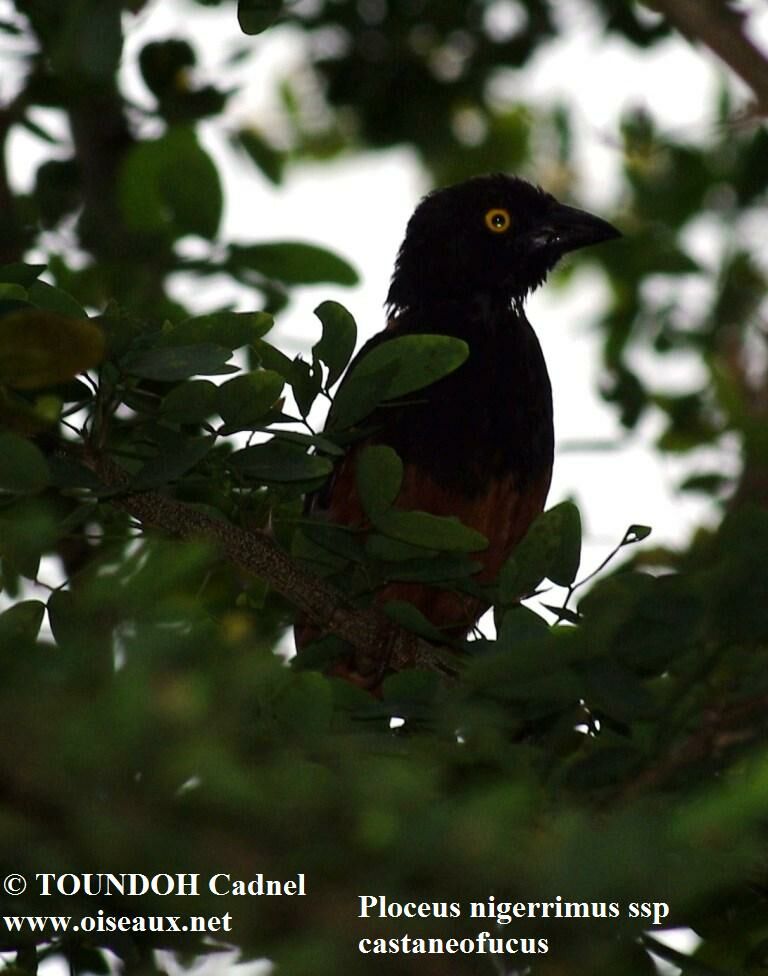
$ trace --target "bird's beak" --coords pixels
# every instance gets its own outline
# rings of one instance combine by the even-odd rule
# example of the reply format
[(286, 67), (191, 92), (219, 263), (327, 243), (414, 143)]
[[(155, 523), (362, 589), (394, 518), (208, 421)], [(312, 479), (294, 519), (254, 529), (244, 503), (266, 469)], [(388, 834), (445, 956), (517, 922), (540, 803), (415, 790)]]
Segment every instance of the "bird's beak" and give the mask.
[(550, 249), (562, 254), (618, 237), (622, 235), (611, 223), (585, 211), (559, 203), (554, 203), (545, 219), (530, 233), (531, 242), (534, 246)]

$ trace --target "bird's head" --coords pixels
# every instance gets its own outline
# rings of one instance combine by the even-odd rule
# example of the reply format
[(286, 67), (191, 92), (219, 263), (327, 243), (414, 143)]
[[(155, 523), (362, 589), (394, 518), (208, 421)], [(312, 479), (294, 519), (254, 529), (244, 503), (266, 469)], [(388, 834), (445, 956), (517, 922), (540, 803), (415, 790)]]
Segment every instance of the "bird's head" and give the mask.
[(539, 286), (565, 253), (621, 235), (610, 223), (584, 211), (559, 203), (551, 194), (517, 177), (496, 174), (478, 177), (428, 194), (420, 203), (410, 220), (399, 252), (387, 300), (388, 307), (394, 312), (448, 300), (468, 301), (485, 296), (495, 303), (521, 304), (527, 294)]

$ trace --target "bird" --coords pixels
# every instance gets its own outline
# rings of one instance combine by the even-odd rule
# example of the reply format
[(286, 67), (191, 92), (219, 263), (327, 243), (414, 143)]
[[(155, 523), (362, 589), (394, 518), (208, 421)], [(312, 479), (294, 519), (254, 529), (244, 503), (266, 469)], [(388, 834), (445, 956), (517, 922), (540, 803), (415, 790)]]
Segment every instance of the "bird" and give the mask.
[[(481, 584), (493, 581), (538, 514), (543, 511), (551, 480), (554, 456), (553, 404), (550, 380), (539, 341), (525, 314), (525, 301), (566, 253), (622, 236), (611, 223), (588, 212), (559, 202), (551, 193), (517, 176), (494, 172), (432, 191), (420, 201), (409, 221), (396, 260), (385, 305), (387, 325), (361, 348), (345, 376), (374, 348), (393, 339), (413, 334), (439, 334), (459, 338), (468, 345), (468, 357), (459, 367), (402, 403), (378, 407), (358, 425), (370, 433), (353, 442), (325, 485), (309, 501), (310, 514), (336, 524), (366, 528), (366, 519), (356, 490), (355, 469), (360, 452), (368, 445), (386, 445), (397, 451), (404, 469), (396, 507), (456, 518), (488, 539), (487, 549), (472, 555), (482, 564), (474, 579)], [(449, 639), (465, 637), (488, 607), (482, 598), (418, 582), (387, 582), (375, 595), (376, 603), (407, 600)], [(318, 633), (302, 624), (295, 629), (299, 650)]]

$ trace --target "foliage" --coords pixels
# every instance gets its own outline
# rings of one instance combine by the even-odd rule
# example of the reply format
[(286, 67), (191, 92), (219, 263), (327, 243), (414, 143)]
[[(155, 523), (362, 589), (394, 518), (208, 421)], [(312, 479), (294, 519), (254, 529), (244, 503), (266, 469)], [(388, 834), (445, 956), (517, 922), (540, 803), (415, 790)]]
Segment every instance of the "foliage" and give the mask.
[[(226, 181), (200, 130), (218, 122), (232, 92), (200, 77), (194, 44), (180, 36), (147, 43), (136, 59), (149, 102), (139, 111), (122, 89), (123, 32), (145, 5), (141, 0), (19, 0), (2, 34), (27, 41), (18, 93), (0, 113), (0, 140), (23, 128), (51, 150), (25, 193), (14, 189), (0, 166), (0, 659), (0, 874), (127, 872), (306, 878), (306, 897), (221, 897), (202, 886), (197, 899), (39, 896), (35, 887), (3, 902), (3, 915), (232, 915), (231, 944), (287, 973), (366, 973), (377, 964), (357, 950), (360, 937), (495, 935), (549, 940), (549, 953), (506, 957), (398, 955), (382, 961), (396, 972), (560, 972), (652, 973), (649, 948), (693, 974), (759, 973), (766, 969), (765, 827), (768, 622), (764, 328), (765, 267), (749, 245), (749, 224), (764, 209), (767, 158), (764, 127), (733, 123), (734, 108), (724, 93), (713, 130), (700, 140), (661, 133), (647, 107), (627, 112), (623, 125), (622, 244), (592, 258), (608, 286), (603, 319), (604, 393), (630, 429), (650, 410), (665, 420), (658, 449), (678, 453), (736, 438), (743, 459), (735, 478), (703, 468), (686, 487), (733, 497), (720, 527), (693, 539), (688, 553), (657, 555), (663, 574), (625, 566), (585, 588), (579, 511), (568, 501), (545, 512), (483, 597), (494, 606), (497, 637), (447, 643), (453, 681), (425, 668), (390, 675), (379, 699), (325, 672), (340, 651), (339, 637), (325, 637), (288, 665), (274, 650), (296, 612), (285, 590), (223, 558), (219, 535), (173, 539), (163, 518), (174, 505), (246, 540), (266, 530), (297, 572), (308, 570), (362, 610), (385, 580), (420, 581), (478, 596), (473, 556), (486, 542), (456, 520), (398, 509), (401, 461), (386, 447), (363, 451), (355, 476), (370, 532), (307, 521), (302, 496), (322, 485), (374, 404), (408, 395), (461, 364), (467, 349), (443, 336), (408, 337), (358, 361), (339, 395), (333, 393), (354, 352), (357, 326), (346, 308), (327, 300), (317, 307), (321, 336), (305, 357), (290, 358), (270, 341), (270, 329), (294, 288), (310, 283), (353, 284), (357, 273), (345, 259), (306, 241), (219, 240)], [(485, 169), (516, 168), (557, 189), (576, 173), (571, 106), (519, 104), (492, 95), (501, 72), (523, 65), (560, 30), (552, 3), (526, 0), (518, 26), (500, 30), (500, 2), (286, 4), (240, 0), (236, 16), (248, 36), (286, 23), (305, 33), (326, 104), (322, 127), (310, 124), (298, 88), (282, 88), (290, 150), (255, 129), (230, 132), (230, 142), (275, 183), (295, 160), (408, 141), (441, 181)], [(106, 972), (108, 949), (131, 972), (158, 971), (157, 947), (199, 957), (216, 946), (194, 933), (14, 933), (0, 929), (15, 972), (32, 974), (46, 957), (64, 956), (73, 973)], [(468, 917), (469, 903), (555, 901), (618, 903), (617, 919), (540, 918), (500, 924)], [(196, 283), (222, 275), (257, 292), (259, 310), (191, 313), (170, 283), (179, 274)], [(606, 29), (639, 46), (655, 45), (669, 29), (633, 4), (583, 0)], [(457, 918), (358, 918), (363, 894), (414, 903), (461, 903)], [(700, 364), (695, 387), (668, 388), (650, 366), (684, 354)], [(518, 596), (545, 592), (551, 581), (568, 591), (551, 624)], [(655, 936), (678, 925), (692, 927), (702, 941), (691, 957), (665, 949)], [(696, 258), (690, 235), (707, 222), (732, 229), (714, 255)], [(406, 602), (387, 608), (397, 624), (446, 644)], [(72, 136), (60, 142), (41, 122), (41, 107), (63, 114)], [(332, 402), (328, 430), (319, 435), (306, 419), (318, 398)], [(630, 917), (630, 903), (669, 902), (668, 918)], [(153, 499), (156, 517), (139, 524), (131, 507), (137, 498)], [(693, 316), (682, 291), (693, 284), (705, 296)], [(647, 536), (647, 527), (631, 525), (616, 551)]]

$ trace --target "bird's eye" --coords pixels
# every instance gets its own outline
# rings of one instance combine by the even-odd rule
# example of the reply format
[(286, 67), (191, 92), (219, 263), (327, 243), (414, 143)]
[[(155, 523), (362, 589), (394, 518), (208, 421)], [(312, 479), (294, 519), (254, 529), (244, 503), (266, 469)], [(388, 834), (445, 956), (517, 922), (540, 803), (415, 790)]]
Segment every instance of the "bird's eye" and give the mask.
[(503, 208), (492, 208), (487, 211), (484, 218), (486, 227), (493, 233), (504, 233), (511, 227), (511, 218), (509, 212)]

